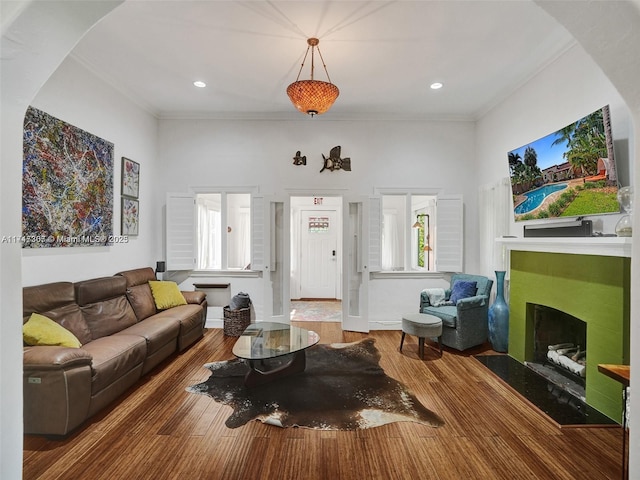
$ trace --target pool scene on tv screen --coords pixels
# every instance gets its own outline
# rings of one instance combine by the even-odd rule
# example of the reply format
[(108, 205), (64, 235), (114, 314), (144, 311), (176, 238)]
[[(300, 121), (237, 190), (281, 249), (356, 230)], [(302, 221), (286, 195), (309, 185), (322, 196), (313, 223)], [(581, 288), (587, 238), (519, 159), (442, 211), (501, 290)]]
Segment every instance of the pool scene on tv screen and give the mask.
[(533, 142), (508, 152), (508, 160), (513, 199), (515, 221), (519, 221), (561, 217), (572, 217), (621, 212), (617, 199), (618, 183), (613, 148), (609, 107), (605, 106), (571, 124)]

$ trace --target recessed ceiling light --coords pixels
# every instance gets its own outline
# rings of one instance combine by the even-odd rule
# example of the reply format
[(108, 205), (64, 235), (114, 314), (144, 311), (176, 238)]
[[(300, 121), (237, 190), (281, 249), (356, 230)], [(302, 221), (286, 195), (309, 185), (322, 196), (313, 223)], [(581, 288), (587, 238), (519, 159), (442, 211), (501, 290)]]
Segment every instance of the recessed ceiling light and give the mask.
[(202, 88), (206, 87), (206, 83), (202, 81), (195, 81), (194, 80), (193, 85), (199, 88)]
[(439, 82), (435, 82), (430, 85), (430, 88), (435, 90), (439, 89), (443, 87), (443, 84)]

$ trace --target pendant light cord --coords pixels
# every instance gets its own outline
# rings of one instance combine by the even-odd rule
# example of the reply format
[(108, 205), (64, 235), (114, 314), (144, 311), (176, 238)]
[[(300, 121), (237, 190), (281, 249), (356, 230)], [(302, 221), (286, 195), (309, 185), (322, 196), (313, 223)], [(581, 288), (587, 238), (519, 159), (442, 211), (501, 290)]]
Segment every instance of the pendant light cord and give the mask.
[(314, 71), (315, 67), (314, 62), (314, 52), (317, 47), (323, 67), (329, 83), (332, 83), (325, 63), (318, 44), (319, 40), (315, 39), (315, 43), (310, 43), (312, 39), (308, 39), (309, 44), (305, 53), (299, 72), (295, 81), (299, 81), (300, 76), (304, 67), (305, 63), (309, 53), (309, 49), (311, 49), (311, 72), (310, 79), (314, 81)]

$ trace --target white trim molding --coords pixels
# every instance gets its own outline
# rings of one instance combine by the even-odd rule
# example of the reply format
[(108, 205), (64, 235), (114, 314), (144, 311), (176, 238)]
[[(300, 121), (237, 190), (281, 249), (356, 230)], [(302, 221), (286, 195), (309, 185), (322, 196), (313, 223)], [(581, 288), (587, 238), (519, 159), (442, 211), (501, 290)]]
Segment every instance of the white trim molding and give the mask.
[(632, 243), (632, 237), (617, 237), (596, 236), (592, 237), (536, 237), (532, 238), (512, 237), (505, 237), (497, 238), (496, 242), (504, 246), (508, 250), (572, 254), (591, 255), (625, 257), (631, 257)]

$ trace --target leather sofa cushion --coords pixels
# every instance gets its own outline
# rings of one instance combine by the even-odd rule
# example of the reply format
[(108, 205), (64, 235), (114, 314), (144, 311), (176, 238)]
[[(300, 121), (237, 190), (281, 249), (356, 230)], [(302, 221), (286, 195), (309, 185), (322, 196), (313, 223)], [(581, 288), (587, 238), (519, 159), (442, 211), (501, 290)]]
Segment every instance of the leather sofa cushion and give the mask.
[(151, 280), (156, 280), (155, 271), (149, 267), (145, 267), (131, 270), (123, 271), (116, 274), (117, 276), (121, 276), (125, 278), (127, 283), (128, 288), (129, 287), (146, 284)]
[(82, 306), (81, 308), (94, 340), (110, 335), (125, 329), (137, 323), (137, 318), (126, 297), (124, 295), (104, 301)]
[(196, 328), (204, 328), (204, 314), (202, 308), (198, 305), (187, 304), (175, 307), (161, 312), (157, 314), (159, 316), (173, 318), (180, 321), (180, 333), (181, 337), (185, 332), (188, 332)]
[(40, 313), (54, 309), (68, 304), (75, 303), (74, 285), (70, 282), (57, 282), (48, 284), (26, 287), (23, 288), (23, 317), (27, 320), (32, 313)]
[(75, 302), (74, 284), (70, 282), (57, 282), (49, 284), (23, 288), (23, 323), (27, 321), (32, 313), (39, 313), (58, 323), (66, 329), (73, 333), (83, 345), (92, 340), (91, 332), (79, 307)]
[(118, 332), (136, 323), (137, 319), (133, 310), (126, 297), (126, 278), (119, 276), (97, 278), (79, 282), (74, 285), (77, 303), (80, 307), (91, 333), (93, 340)]
[(115, 275), (125, 278), (127, 287), (127, 296), (139, 321), (143, 320), (157, 313), (155, 303), (148, 282), (156, 279), (155, 273), (153, 269), (149, 267), (144, 267), (120, 272)]
[(73, 333), (78, 340), (83, 344), (90, 342), (93, 338), (88, 325), (78, 305), (73, 303), (55, 309), (42, 312), (43, 315), (58, 323), (66, 329)]
[(95, 340), (82, 347), (93, 357), (92, 366), (92, 381), (91, 390), (92, 396), (114, 383), (118, 379), (142, 364), (146, 356), (146, 340), (142, 337), (135, 335), (112, 335)]
[(106, 300), (116, 297), (125, 295), (127, 286), (125, 278), (119, 276), (105, 277), (92, 279), (74, 283), (76, 301), (81, 307), (87, 305)]
[(180, 323), (177, 319), (169, 317), (163, 317), (159, 315), (154, 315), (114, 335), (137, 335), (145, 338), (147, 343), (147, 356), (150, 356), (172, 341), (176, 343), (180, 327)]
[(145, 284), (133, 286), (127, 288), (127, 297), (133, 309), (138, 320), (141, 321), (157, 313), (156, 306), (149, 284), (145, 282)]

